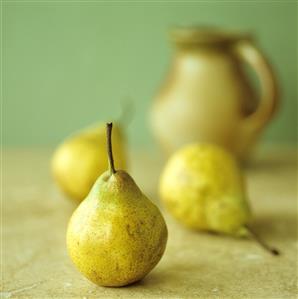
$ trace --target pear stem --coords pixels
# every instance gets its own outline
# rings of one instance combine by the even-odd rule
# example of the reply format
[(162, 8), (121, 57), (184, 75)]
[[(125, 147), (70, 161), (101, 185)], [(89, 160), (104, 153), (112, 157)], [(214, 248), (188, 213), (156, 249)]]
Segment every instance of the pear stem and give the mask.
[(279, 250), (270, 246), (263, 241), (259, 236), (250, 226), (246, 225), (246, 228), (249, 232), (252, 238), (262, 247), (267, 251), (271, 253), (271, 254), (276, 256), (281, 254), (280, 253)]
[(112, 129), (113, 125), (112, 123), (108, 123), (106, 124), (107, 140), (107, 151), (108, 155), (109, 167), (110, 173), (111, 175), (116, 173), (114, 162), (112, 148)]

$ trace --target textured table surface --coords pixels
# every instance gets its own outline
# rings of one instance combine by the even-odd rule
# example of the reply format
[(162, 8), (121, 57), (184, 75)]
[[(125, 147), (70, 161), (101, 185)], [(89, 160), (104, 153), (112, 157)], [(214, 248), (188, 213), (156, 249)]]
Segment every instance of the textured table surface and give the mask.
[[(52, 181), (49, 171), (50, 150), (42, 149), (5, 150), (3, 154), (2, 227), (2, 271), (1, 298), (297, 298), (297, 252), (298, 248), (297, 233), (297, 165), (295, 150), (267, 151), (255, 158), (251, 166), (246, 171), (249, 197), (255, 213), (254, 229), (266, 240), (280, 249), (283, 255), (274, 258), (249, 239), (237, 239), (188, 231), (175, 222), (167, 213), (163, 211), (168, 225), (169, 233), (168, 245), (164, 256), (156, 268), (142, 281), (125, 288), (104, 288), (96, 286), (80, 275), (72, 264), (66, 252), (65, 239), (66, 224), (75, 206), (61, 194)], [(156, 187), (162, 160), (142, 153), (134, 155), (131, 172), (138, 184), (153, 201), (157, 202)]]

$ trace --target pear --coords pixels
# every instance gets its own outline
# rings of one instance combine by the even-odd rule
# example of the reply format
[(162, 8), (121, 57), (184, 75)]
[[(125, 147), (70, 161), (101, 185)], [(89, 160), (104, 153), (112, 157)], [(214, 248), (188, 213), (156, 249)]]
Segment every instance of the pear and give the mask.
[[(83, 200), (87, 196), (98, 176), (106, 170), (108, 165), (106, 158), (106, 144), (105, 123), (98, 123), (74, 134), (68, 138), (58, 147), (53, 156), (52, 163), (52, 171), (55, 179), (60, 188), (64, 191), (65, 194), (79, 202)], [(126, 160), (123, 136), (120, 126), (115, 126), (113, 138), (113, 142), (115, 150), (117, 164), (121, 169), (125, 169), (126, 165)]]
[(190, 229), (209, 231), (236, 236), (243, 236), (250, 235), (267, 250), (277, 255), (278, 251), (264, 243), (256, 234), (249, 225), (252, 215), (247, 199), (243, 177), (235, 159), (231, 154), (216, 145), (195, 143), (185, 146), (172, 155), (168, 161), (161, 175), (159, 192), (161, 198), (171, 214), (180, 222)]
[(88, 196), (77, 208), (70, 219), (67, 231), (67, 246), (70, 257), (80, 272), (97, 285), (118, 287), (133, 283), (141, 279), (151, 271), (160, 260), (165, 250), (167, 239), (167, 228), (164, 220), (158, 208), (143, 194), (129, 174), (122, 170), (115, 170), (113, 159), (111, 137), (112, 124), (107, 124), (109, 170), (103, 173), (96, 181)]

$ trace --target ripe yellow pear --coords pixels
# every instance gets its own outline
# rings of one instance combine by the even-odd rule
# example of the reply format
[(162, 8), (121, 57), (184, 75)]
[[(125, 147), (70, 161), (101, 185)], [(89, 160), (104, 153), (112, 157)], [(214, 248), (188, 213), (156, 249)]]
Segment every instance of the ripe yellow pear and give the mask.
[(104, 286), (125, 286), (141, 279), (152, 270), (162, 257), (166, 246), (167, 238), (167, 228), (164, 220), (158, 208), (143, 194), (129, 174), (122, 170), (115, 170), (113, 159), (111, 141), (111, 124), (108, 124), (108, 148), (110, 169), (104, 173), (98, 178), (86, 199), (80, 204), (71, 217), (67, 231), (67, 244), (69, 255), (80, 272), (90, 280), (96, 284)]
[(259, 239), (249, 226), (251, 218), (251, 212), (248, 203), (242, 175), (236, 161), (232, 155), (223, 149), (215, 145), (198, 143), (183, 147), (171, 156), (166, 165), (160, 179), (160, 196), (166, 206), (170, 212), (176, 219), (189, 228), (197, 230), (203, 230), (239, 236), (252, 235), (261, 245), (275, 254), (279, 253), (274, 249), (270, 248)]
[[(107, 169), (108, 165), (106, 157), (106, 142), (105, 123), (98, 123), (74, 134), (68, 138), (58, 147), (53, 156), (52, 163), (52, 172), (57, 183), (67, 196), (81, 202), (88, 194), (94, 183), (100, 174), (101, 174)], [(126, 157), (123, 136), (120, 126), (115, 126), (113, 137), (114, 150), (116, 155), (116, 164), (122, 169), (126, 169)]]

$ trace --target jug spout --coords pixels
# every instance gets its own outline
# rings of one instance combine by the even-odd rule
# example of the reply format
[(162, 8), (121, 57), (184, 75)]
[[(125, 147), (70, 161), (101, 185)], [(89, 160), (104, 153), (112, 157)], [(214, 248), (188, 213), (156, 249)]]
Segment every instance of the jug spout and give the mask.
[(234, 30), (223, 30), (218, 28), (205, 26), (195, 26), (193, 27), (180, 27), (176, 28), (170, 32), (170, 38), (173, 43), (178, 47), (197, 47), (224, 46), (228, 46), (241, 40), (252, 40), (252, 35), (246, 32), (242, 32)]

